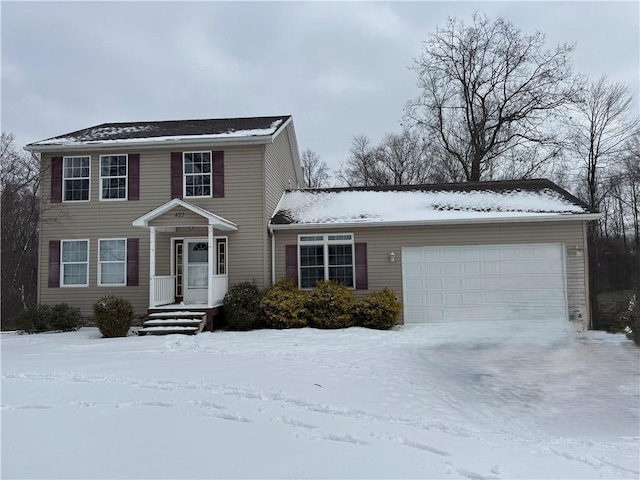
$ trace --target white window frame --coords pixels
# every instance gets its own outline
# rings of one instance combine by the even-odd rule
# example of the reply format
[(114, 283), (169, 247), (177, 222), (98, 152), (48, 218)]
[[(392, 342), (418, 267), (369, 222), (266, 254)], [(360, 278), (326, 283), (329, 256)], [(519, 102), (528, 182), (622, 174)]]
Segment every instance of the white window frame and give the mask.
[[(323, 251), (324, 281), (329, 281), (329, 245), (351, 245), (352, 251), (352, 271), (353, 285), (346, 288), (355, 290), (356, 282), (355, 247), (354, 237), (353, 233), (332, 233), (330, 234), (298, 234), (298, 241), (297, 249), (298, 259), (297, 265), (298, 275), (298, 287), (307, 290), (314, 287), (301, 287), (302, 280), (301, 251), (301, 246), (312, 246), (323, 245)], [(341, 237), (339, 238), (331, 238), (333, 237)]]
[[(188, 152), (183, 152), (182, 161), (183, 183), (183, 198), (213, 198), (213, 151), (190, 151)], [(209, 173), (186, 173), (186, 155), (190, 154), (208, 154), (209, 156), (210, 169)], [(208, 174), (209, 180), (209, 195), (187, 195), (187, 176), (207, 176)]]
[[(98, 240), (98, 254), (97, 259), (98, 267), (97, 282), (98, 286), (116, 287), (117, 286), (127, 286), (127, 238), (102, 238)], [(125, 254), (124, 261), (103, 261), (100, 259), (101, 247), (101, 241), (123, 241), (124, 243)], [(102, 283), (102, 265), (106, 263), (113, 263), (124, 264), (124, 268), (123, 283)]]
[[(90, 271), (89, 267), (90, 249), (90, 239), (67, 239), (65, 240), (61, 240), (60, 251), (60, 286), (64, 288), (69, 288), (88, 287), (89, 283), (89, 275)], [(87, 257), (86, 261), (82, 262), (64, 262), (64, 244), (68, 242), (85, 242), (87, 247)], [(75, 265), (77, 264), (82, 264), (86, 265), (86, 282), (83, 284), (65, 284), (64, 281), (65, 265)]]
[[(62, 201), (72, 203), (89, 202), (91, 198), (91, 163), (92, 163), (90, 155), (72, 155), (63, 157), (62, 174)], [(84, 180), (84, 179), (88, 180), (88, 195), (86, 200), (66, 200), (66, 181), (80, 180)], [(87, 177), (66, 177), (66, 161), (69, 159), (74, 159), (79, 158), (88, 159), (89, 161), (88, 165), (89, 169), (89, 173)]]
[[(129, 169), (128, 154), (122, 154), (112, 154), (100, 155), (99, 162), (99, 173), (100, 171), (99, 180), (99, 197), (100, 201), (126, 201), (128, 198), (128, 177)], [(108, 179), (113, 179), (116, 178), (125, 178), (125, 196), (122, 198), (103, 198), (103, 180)], [(102, 176), (102, 160), (107, 157), (125, 157), (125, 168), (126, 170), (124, 175), (108, 176)]]
[[(214, 275), (219, 276), (228, 276), (228, 236), (218, 236), (214, 237), (215, 253), (214, 257), (215, 261)], [(224, 252), (220, 252), (220, 245), (224, 245)], [(224, 269), (224, 273), (220, 273), (220, 266), (222, 265)], [(223, 258), (223, 262), (220, 261), (221, 253)]]

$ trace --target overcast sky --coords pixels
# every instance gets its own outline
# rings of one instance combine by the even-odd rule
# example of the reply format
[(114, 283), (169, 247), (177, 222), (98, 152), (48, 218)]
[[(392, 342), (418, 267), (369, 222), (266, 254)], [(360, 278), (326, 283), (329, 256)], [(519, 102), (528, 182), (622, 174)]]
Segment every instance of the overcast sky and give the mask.
[(450, 16), (469, 21), (474, 10), (492, 17), (500, 14), (528, 34), (538, 30), (546, 34), (549, 48), (563, 42), (578, 43), (573, 57), (575, 70), (595, 79), (603, 74), (629, 84), (638, 111), (640, 65), (640, 2), (607, 2), (193, 2), (0, 2), (2, 53), (1, 130), (15, 134), (18, 146), (101, 123), (118, 122), (293, 114), (300, 150), (308, 148), (317, 152), (333, 169), (346, 159), (353, 135), (364, 133), (377, 144), (386, 132), (400, 132), (404, 103), (418, 94), (415, 72), (409, 69), (421, 48), (421, 42)]

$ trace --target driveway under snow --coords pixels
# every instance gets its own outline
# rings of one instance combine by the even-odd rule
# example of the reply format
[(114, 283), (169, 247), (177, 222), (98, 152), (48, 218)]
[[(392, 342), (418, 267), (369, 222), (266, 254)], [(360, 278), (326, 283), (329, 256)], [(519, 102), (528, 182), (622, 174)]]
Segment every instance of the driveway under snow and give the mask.
[(73, 333), (28, 335), (2, 334), (2, 478), (460, 478), (483, 479), (540, 478), (638, 478), (640, 470), (639, 459), (640, 350), (622, 335), (530, 328), (508, 322), (402, 326), (388, 332), (353, 328), (335, 331), (302, 330), (204, 333), (197, 336), (135, 337), (103, 339), (95, 328), (85, 328)]

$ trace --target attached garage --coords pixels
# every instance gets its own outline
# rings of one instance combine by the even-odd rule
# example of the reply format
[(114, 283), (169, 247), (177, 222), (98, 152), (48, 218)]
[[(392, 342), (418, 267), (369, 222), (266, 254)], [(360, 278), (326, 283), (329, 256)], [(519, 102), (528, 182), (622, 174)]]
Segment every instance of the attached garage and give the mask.
[(502, 320), (517, 321), (563, 320), (567, 318), (567, 307), (563, 245), (559, 243), (507, 245), (402, 247), (402, 275), (404, 315), (406, 323)]
[(589, 310), (587, 224), (600, 216), (577, 198), (548, 180), (530, 180), (410, 186), (356, 187), (289, 191), (284, 194), (269, 225), (273, 240), (273, 281), (285, 277), (304, 288), (296, 274), (300, 273), (301, 263), (308, 269), (309, 257), (301, 255), (301, 246), (310, 238), (348, 237), (351, 243), (360, 247), (359, 261), (353, 256), (324, 255), (315, 257), (312, 267), (324, 268), (326, 272), (349, 270), (355, 280), (354, 295), (359, 297), (386, 287), (392, 290), (402, 302), (401, 323), (489, 321), (526, 322), (530, 328), (572, 321), (590, 327)]

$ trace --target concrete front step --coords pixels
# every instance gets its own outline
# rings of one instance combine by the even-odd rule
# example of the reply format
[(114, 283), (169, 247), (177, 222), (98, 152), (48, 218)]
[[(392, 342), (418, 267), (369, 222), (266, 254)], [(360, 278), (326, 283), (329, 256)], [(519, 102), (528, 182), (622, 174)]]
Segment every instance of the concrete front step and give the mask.
[(138, 331), (138, 335), (144, 335), (148, 334), (157, 335), (163, 335), (176, 333), (193, 335), (201, 332), (206, 324), (207, 316), (205, 312), (183, 311), (167, 311), (165, 312), (157, 312), (149, 314), (148, 320), (143, 323), (143, 327)]
[(198, 326), (202, 321), (201, 319), (193, 318), (189, 319), (185, 318), (183, 319), (154, 319), (145, 321), (143, 324), (144, 327), (161, 326)]
[(158, 335), (177, 334), (181, 334), (194, 335), (198, 333), (200, 327), (192, 326), (152, 326), (150, 327), (144, 327), (138, 331), (138, 335), (143, 336), (147, 334)]

